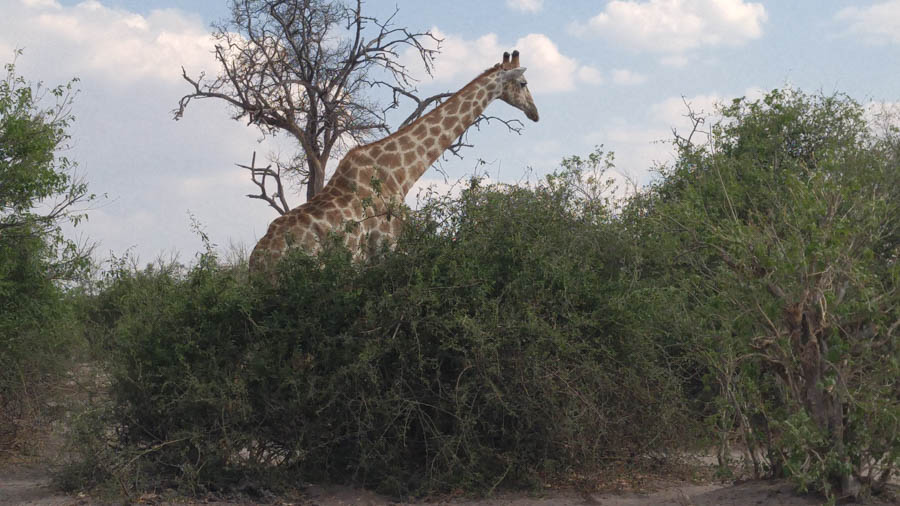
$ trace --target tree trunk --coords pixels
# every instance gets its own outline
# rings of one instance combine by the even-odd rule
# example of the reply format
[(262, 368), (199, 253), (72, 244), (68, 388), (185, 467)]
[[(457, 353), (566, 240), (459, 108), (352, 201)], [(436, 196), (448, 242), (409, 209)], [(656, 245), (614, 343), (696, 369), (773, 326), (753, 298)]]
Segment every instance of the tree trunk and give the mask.
[(307, 201), (309, 201), (323, 189), (325, 176), (324, 172), (324, 164), (320, 163), (319, 160), (314, 157), (308, 157), (308, 162), (309, 174), (307, 188)]
[[(805, 296), (803, 301), (793, 306), (793, 313), (788, 321), (800, 362), (801, 383), (804, 390), (801, 401), (814, 422), (826, 435), (829, 445), (845, 464), (849, 464), (849, 458), (846, 453), (843, 413), (842, 391), (839, 385), (825, 386), (825, 374), (828, 367), (826, 358), (828, 349), (826, 338), (826, 328), (815, 308), (809, 306)], [(839, 471), (834, 477), (839, 483), (842, 497), (856, 499), (860, 492), (860, 483), (854, 476), (855, 468), (848, 466), (848, 470)]]

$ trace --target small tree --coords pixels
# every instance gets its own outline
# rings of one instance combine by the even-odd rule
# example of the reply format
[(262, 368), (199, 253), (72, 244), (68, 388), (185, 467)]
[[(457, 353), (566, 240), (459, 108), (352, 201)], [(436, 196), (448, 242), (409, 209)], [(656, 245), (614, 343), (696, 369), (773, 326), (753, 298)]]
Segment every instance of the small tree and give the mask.
[[(426, 47), (427, 42), (441, 43), (430, 31), (417, 32), (394, 25), (397, 10), (385, 21), (364, 15), (362, 0), (356, 0), (348, 5), (334, 0), (231, 0), (231, 20), (214, 26), (215, 56), (221, 71), (213, 80), (206, 80), (203, 73), (193, 79), (183, 68), (183, 76), (193, 91), (181, 98), (174, 118), (179, 119), (192, 99), (217, 98), (233, 106), (235, 120), (245, 119), (265, 134), (284, 133), (297, 140), (299, 150), (288, 160), (275, 158), (267, 167), (256, 167), (255, 152), (250, 166), (239, 165), (249, 170), (259, 193), (247, 196), (265, 201), (282, 215), (291, 208), (285, 197), (286, 186), (291, 182), (307, 185), (307, 200), (324, 188), (326, 162), (341, 155), (349, 148), (391, 131), (385, 115), (404, 98), (414, 101), (417, 107), (404, 124), (416, 118), (431, 106), (452, 95), (446, 92), (426, 98), (418, 98), (410, 70), (400, 59), (401, 51), (413, 49), (430, 75), (436, 50)], [(393, 98), (385, 104), (380, 102), (371, 95), (377, 89), (385, 90)], [(501, 120), (512, 130), (518, 131), (521, 123)], [(465, 145), (461, 138), (452, 149), (456, 150)]]
[[(53, 331), (62, 321), (58, 280), (71, 278), (88, 265), (88, 250), (64, 238), (59, 225), (65, 221), (78, 222), (84, 217), (83, 212), (76, 210), (77, 204), (91, 200), (84, 182), (74, 176), (75, 163), (58, 153), (70, 138), (66, 131), (73, 120), (70, 110), (77, 80), (49, 89), (39, 84), (31, 85), (15, 73), (15, 64), (5, 65), (6, 76), (0, 83), (0, 309), (0, 446), (0, 450), (18, 428), (28, 397), (38, 390), (35, 382), (52, 370), (63, 357), (59, 348), (71, 338), (70, 333), (57, 333)], [(43, 101), (56, 101), (52, 106), (42, 107)]]
[[(95, 199), (95, 195), (89, 194), (86, 183), (75, 173), (76, 163), (60, 154), (70, 137), (66, 130), (74, 120), (71, 111), (77, 79), (53, 88), (44, 88), (42, 82), (32, 86), (15, 73), (15, 63), (5, 64), (6, 76), (0, 83), (0, 244), (15, 246), (35, 238), (40, 246), (39, 259), (45, 274), (54, 279), (66, 279), (86, 264), (89, 251), (64, 238), (59, 226), (66, 221), (77, 225), (86, 216), (80, 205)], [(56, 103), (44, 108), (41, 103), (52, 100)], [(23, 247), (17, 248), (23, 255), (27, 249)]]
[(711, 420), (721, 435), (723, 468), (727, 466), (726, 445), (735, 430), (757, 474), (784, 475), (833, 497), (854, 497), (884, 487), (900, 463), (900, 339), (900, 301), (897, 284), (900, 279), (900, 172), (898, 168), (898, 130), (892, 127), (876, 134), (858, 103), (844, 96), (810, 96), (794, 90), (774, 91), (758, 102), (739, 99), (721, 110), (722, 120), (711, 125), (707, 143), (695, 143), (678, 136), (679, 159), (652, 191), (633, 202), (634, 218), (647, 242), (639, 272), (649, 273), (654, 293), (666, 292), (667, 307), (657, 307), (658, 327), (693, 350), (704, 374), (707, 391), (716, 394)]

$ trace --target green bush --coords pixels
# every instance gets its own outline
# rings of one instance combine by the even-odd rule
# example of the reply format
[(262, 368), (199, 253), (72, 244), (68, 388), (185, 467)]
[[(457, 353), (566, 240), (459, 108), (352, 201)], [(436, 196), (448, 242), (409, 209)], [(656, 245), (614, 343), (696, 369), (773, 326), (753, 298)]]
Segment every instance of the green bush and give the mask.
[[(900, 317), (900, 164), (900, 135), (895, 127), (877, 131), (857, 103), (844, 96), (810, 96), (794, 90), (775, 90), (759, 101), (737, 100), (721, 110), (721, 120), (713, 124), (706, 144), (697, 145), (678, 138), (679, 159), (650, 191), (633, 200), (625, 216), (638, 241), (633, 269), (642, 274), (653, 324), (672, 339), (690, 346), (703, 380), (695, 390), (715, 403), (709, 419), (720, 436), (723, 467), (731, 434), (737, 434), (758, 475), (791, 476), (802, 489), (813, 488), (831, 497), (854, 497), (883, 488), (900, 462), (900, 345), (896, 331)], [(667, 296), (667, 305), (655, 302)]]
[(336, 244), (314, 259), (298, 252), (280, 263), (276, 283), (244, 281), (245, 272), (221, 267), (209, 256), (190, 269), (159, 265), (114, 273), (91, 307), (90, 318), (110, 373), (117, 462), (98, 463), (112, 473), (146, 476), (150, 486), (182, 485), (194, 490), (237, 486), (249, 478), (274, 479), (351, 482), (399, 494), (465, 489), (485, 492), (501, 484), (532, 483), (591, 471), (610, 461), (637, 461), (654, 451), (658, 456), (689, 441), (691, 424), (677, 371), (665, 347), (629, 331), (634, 314), (620, 285), (620, 232), (601, 196), (604, 183), (587, 172), (604, 166), (596, 153), (587, 159), (567, 159), (566, 170), (531, 188), (484, 185), (475, 180), (459, 199), (435, 199), (410, 221), (393, 251), (384, 251), (364, 263), (354, 263), (349, 252)]
[(775, 90), (759, 102), (740, 99), (723, 108), (703, 145), (676, 136), (679, 158), (653, 185), (622, 204), (611, 201), (603, 174), (612, 161), (600, 152), (564, 160), (562, 170), (533, 186), (488, 185), (474, 179), (458, 198), (432, 198), (421, 211), (410, 215), (395, 247), (356, 263), (338, 239), (315, 258), (296, 251), (281, 263), (273, 279), (249, 280), (245, 268), (223, 266), (208, 252), (192, 267), (158, 263), (140, 271), (120, 264), (88, 302), (87, 323), (111, 379), (109, 409), (88, 415), (77, 436), (89, 464), (75, 480), (114, 479), (127, 489), (180, 486), (190, 491), (319, 481), (350, 482), (402, 495), (462, 489), (487, 493), (498, 485), (529, 484), (588, 475), (606, 463), (670, 456), (715, 437), (722, 472), (731, 473), (730, 446), (737, 442), (757, 476), (786, 476), (833, 499), (879, 492), (896, 473), (900, 451), (900, 351), (898, 341), (900, 263), (900, 134), (888, 117), (876, 131), (860, 106), (848, 98)]
[(21, 432), (37, 421), (43, 411), (44, 404), (42, 400), (48, 389), (62, 373), (75, 340), (72, 327), (75, 318), (57, 286), (47, 276), (47, 267), (43, 259), (45, 245), (41, 237), (25, 235), (15, 239), (0, 237), (0, 305), (3, 309), (0, 313), (0, 450), (8, 450), (16, 445)]
[[(23, 427), (36, 422), (44, 410), (43, 398), (50, 386), (58, 381), (79, 341), (80, 335), (70, 299), (66, 297), (61, 284), (78, 277), (87, 267), (86, 253), (61, 235), (60, 223), (67, 220), (76, 222), (82, 217), (71, 212), (73, 204), (92, 199), (86, 193), (86, 186), (74, 178), (74, 164), (58, 153), (64, 147), (69, 135), (65, 132), (73, 120), (69, 114), (74, 83), (46, 90), (40, 83), (33, 85), (16, 75), (14, 64), (6, 64), (6, 77), (0, 81), (0, 450), (4, 453), (14, 444)], [(53, 96), (54, 106), (46, 107), (41, 105), (48, 94)], [(51, 210), (43, 214), (37, 212), (41, 203)]]

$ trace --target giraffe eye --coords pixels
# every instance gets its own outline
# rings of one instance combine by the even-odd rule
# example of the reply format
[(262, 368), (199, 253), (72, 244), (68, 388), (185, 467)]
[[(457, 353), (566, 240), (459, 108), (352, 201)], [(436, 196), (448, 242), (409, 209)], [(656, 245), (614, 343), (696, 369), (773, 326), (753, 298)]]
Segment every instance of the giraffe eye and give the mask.
[(527, 82), (526, 81), (521, 81), (519, 84), (521, 85), (519, 86), (523, 88), (527, 86)]

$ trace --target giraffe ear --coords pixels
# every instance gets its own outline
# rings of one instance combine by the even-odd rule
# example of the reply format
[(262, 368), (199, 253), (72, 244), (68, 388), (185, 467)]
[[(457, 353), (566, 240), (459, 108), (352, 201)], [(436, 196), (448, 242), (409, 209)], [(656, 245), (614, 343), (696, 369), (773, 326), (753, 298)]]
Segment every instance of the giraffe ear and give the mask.
[(518, 68), (511, 69), (504, 71), (503, 76), (502, 75), (504, 81), (515, 80), (521, 79), (524, 73), (528, 69), (525, 67), (516, 67)]

